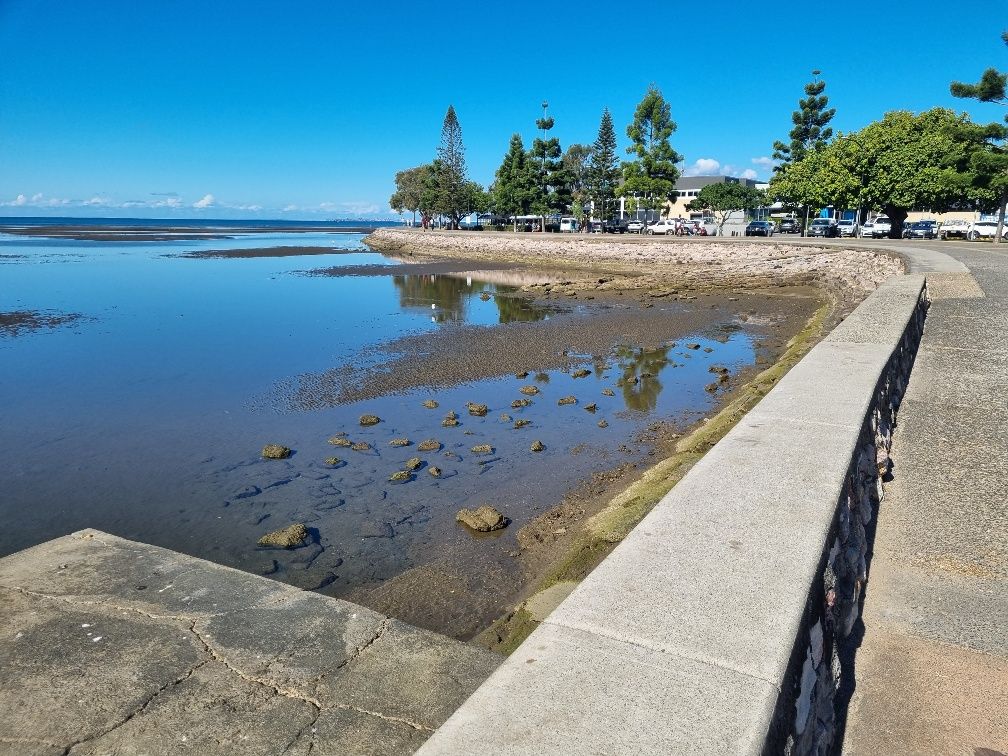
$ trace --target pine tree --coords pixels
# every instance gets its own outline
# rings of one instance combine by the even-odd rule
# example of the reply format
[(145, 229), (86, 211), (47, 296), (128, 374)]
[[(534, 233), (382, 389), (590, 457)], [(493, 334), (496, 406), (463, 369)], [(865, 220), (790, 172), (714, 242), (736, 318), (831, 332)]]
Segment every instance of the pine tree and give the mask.
[(465, 153), (460, 125), (453, 107), (450, 104), (443, 122), (441, 141), (437, 151), (441, 166), (439, 176), (439, 196), (438, 211), (451, 218), (451, 228), (457, 228), (459, 222), (467, 209), (466, 174)]
[(530, 159), (537, 172), (537, 182), (538, 194), (532, 204), (532, 208), (536, 213), (544, 215), (553, 212), (564, 212), (570, 203), (570, 178), (569, 173), (562, 160), (562, 152), (559, 139), (547, 137), (548, 133), (554, 126), (554, 119), (545, 115), (549, 104), (543, 101), (543, 117), (536, 120), (536, 126), (543, 134), (542, 138), (536, 138), (533, 142)]
[(528, 213), (537, 194), (536, 180), (538, 174), (530, 163), (521, 138), (519, 134), (515, 134), (511, 137), (509, 149), (496, 173), (492, 192), (494, 205), (498, 213), (510, 215), (518, 215)]
[(825, 81), (819, 79), (820, 70), (813, 70), (813, 80), (804, 86), (806, 97), (798, 100), (799, 109), (792, 113), (793, 127), (789, 134), (790, 144), (779, 141), (774, 142), (773, 158), (779, 161), (779, 165), (775, 167), (775, 171), (780, 171), (785, 166), (799, 160), (809, 151), (821, 148), (831, 139), (833, 132), (828, 125), (836, 113), (835, 108), (827, 109), (828, 97), (823, 93), (826, 86)]
[(600, 218), (605, 215), (606, 206), (614, 197), (620, 174), (616, 151), (616, 139), (611, 115), (607, 107), (602, 114), (596, 141), (592, 145), (589, 167), (587, 192), (595, 206), (596, 213)]
[(662, 207), (666, 202), (676, 197), (675, 184), (679, 176), (679, 171), (676, 165), (682, 157), (672, 149), (669, 139), (677, 127), (670, 115), (670, 106), (656, 86), (651, 84), (643, 99), (636, 107), (633, 121), (627, 128), (627, 135), (632, 143), (627, 149), (627, 153), (635, 155), (637, 159), (623, 163), (622, 170), (624, 182), (619, 189), (620, 196), (634, 196), (639, 206), (651, 209)]
[[(985, 127), (986, 133), (981, 135), (986, 143), (985, 149), (976, 153), (971, 162), (971, 167), (975, 177), (973, 182), (980, 187), (996, 192), (998, 199), (998, 221), (993, 242), (1000, 245), (1005, 222), (1006, 205), (1008, 205), (1008, 149), (1005, 145), (1006, 134), (1003, 129), (1000, 133), (993, 128), (995, 124)], [(975, 99), (981, 102), (1008, 105), (1008, 72), (1002, 72), (992, 67), (984, 71), (979, 82), (975, 84), (952, 82), (949, 90), (954, 97)], [(1008, 31), (1003, 31), (1001, 37), (1004, 43), (1008, 46)], [(1004, 119), (1008, 123), (1008, 114)]]

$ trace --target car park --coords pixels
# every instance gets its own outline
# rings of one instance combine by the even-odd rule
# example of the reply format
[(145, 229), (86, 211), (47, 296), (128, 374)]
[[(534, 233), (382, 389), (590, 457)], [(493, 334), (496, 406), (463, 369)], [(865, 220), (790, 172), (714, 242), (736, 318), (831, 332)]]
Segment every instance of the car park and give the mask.
[(857, 237), (859, 228), (856, 221), (852, 219), (843, 219), (837, 222), (840, 236), (845, 237)]
[(675, 234), (677, 229), (677, 225), (675, 221), (670, 219), (662, 219), (650, 224), (645, 228), (644, 233), (650, 235), (654, 235), (658, 234), (663, 235)]
[(745, 229), (745, 236), (764, 236), (769, 237), (773, 235), (774, 231), (774, 226), (771, 222), (763, 220), (756, 220), (750, 222)]
[(922, 220), (911, 223), (904, 224), (903, 238), (913, 239), (917, 238), (924, 239), (934, 239), (938, 237), (938, 225), (936, 221), (932, 220)]
[(778, 231), (781, 233), (801, 233), (801, 225), (795, 218), (785, 218), (779, 222)]
[(970, 222), (964, 219), (957, 218), (942, 221), (938, 229), (939, 238), (944, 239), (957, 238), (966, 239), (969, 231)]
[[(992, 220), (983, 220), (970, 223), (967, 235), (967, 240), (974, 241), (984, 239), (992, 239), (996, 236), (997, 222)], [(1008, 234), (1008, 224), (1002, 231), (1002, 239)]]
[(871, 238), (881, 238), (888, 237), (891, 231), (891, 222), (888, 216), (880, 215), (873, 220)]
[(808, 228), (807, 235), (811, 237), (820, 236), (826, 238), (834, 238), (839, 236), (840, 232), (837, 224), (835, 220), (828, 218), (816, 218), (810, 224)]
[(636, 220), (636, 219), (628, 222), (626, 227), (626, 231), (630, 233), (642, 233), (645, 227), (644, 221)]

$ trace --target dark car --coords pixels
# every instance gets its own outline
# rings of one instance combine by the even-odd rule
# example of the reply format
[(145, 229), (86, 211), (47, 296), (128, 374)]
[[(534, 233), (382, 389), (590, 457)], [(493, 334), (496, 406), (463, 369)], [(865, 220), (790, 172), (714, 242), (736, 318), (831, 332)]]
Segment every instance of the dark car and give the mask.
[(934, 239), (938, 237), (938, 226), (937, 222), (930, 220), (925, 220), (904, 224), (903, 237), (911, 239), (917, 238), (922, 239)]
[(628, 220), (619, 218), (613, 218), (603, 222), (603, 233), (627, 233)]
[(773, 235), (774, 231), (774, 224), (768, 221), (756, 220), (757, 221), (752, 221), (745, 227), (745, 236), (764, 236), (769, 237)]
[(831, 238), (839, 237), (840, 233), (839, 227), (834, 220), (827, 218), (817, 218), (810, 223), (806, 234), (811, 237), (820, 237)]
[(800, 233), (801, 227), (798, 221), (792, 218), (786, 218), (780, 221), (778, 229), (780, 233)]

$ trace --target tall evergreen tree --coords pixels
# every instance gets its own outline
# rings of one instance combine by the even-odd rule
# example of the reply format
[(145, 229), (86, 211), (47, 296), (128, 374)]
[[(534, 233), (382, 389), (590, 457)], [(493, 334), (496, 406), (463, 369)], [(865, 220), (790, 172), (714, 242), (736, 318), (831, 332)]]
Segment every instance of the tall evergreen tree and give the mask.
[(659, 208), (676, 197), (675, 184), (680, 174), (676, 164), (682, 160), (681, 156), (672, 148), (669, 140), (677, 127), (670, 115), (670, 106), (656, 86), (651, 84), (643, 99), (636, 107), (633, 121), (627, 128), (627, 134), (631, 141), (626, 153), (635, 155), (636, 159), (622, 164), (623, 183), (619, 190), (619, 195), (636, 197), (638, 205), (650, 209)]
[(466, 173), (465, 153), (460, 125), (453, 107), (450, 104), (443, 122), (441, 141), (437, 151), (441, 167), (439, 175), (439, 196), (438, 211), (450, 218), (452, 228), (457, 228), (459, 222), (467, 210)]
[(503, 214), (512, 215), (527, 214), (530, 210), (533, 202), (538, 195), (537, 184), (538, 173), (530, 162), (529, 155), (525, 150), (520, 134), (514, 134), (511, 138), (508, 151), (503, 158), (501, 166), (496, 171), (492, 194), (496, 211)]
[(786, 144), (781, 141), (774, 142), (773, 158), (779, 161), (779, 165), (775, 167), (775, 171), (781, 171), (783, 167), (799, 160), (809, 151), (821, 148), (831, 139), (833, 132), (829, 124), (836, 112), (834, 108), (827, 109), (828, 97), (823, 93), (826, 86), (825, 81), (818, 79), (822, 71), (812, 70), (813, 80), (804, 86), (805, 98), (800, 98), (798, 103), (799, 109), (792, 113), (793, 127), (789, 134), (790, 143)]
[(554, 126), (554, 119), (546, 115), (548, 103), (543, 102), (543, 117), (536, 120), (536, 126), (544, 136), (536, 138), (533, 142), (531, 153), (532, 164), (537, 170), (537, 179), (538, 195), (531, 206), (534, 212), (544, 215), (553, 212), (564, 212), (571, 202), (570, 189), (571, 178), (562, 158), (562, 149), (558, 138), (547, 136)]
[[(1006, 205), (1008, 205), (1008, 148), (1005, 143), (1006, 137), (1005, 129), (995, 123), (974, 132), (973, 137), (984, 139), (985, 149), (975, 152), (972, 156), (970, 166), (975, 177), (974, 184), (995, 192), (998, 198), (998, 222), (993, 241), (1000, 245), (1005, 222)], [(975, 99), (981, 102), (1008, 105), (1008, 74), (991, 67), (984, 71), (978, 83), (970, 84), (956, 81), (951, 83), (950, 92), (954, 97)], [(1001, 37), (1004, 43), (1008, 46), (1008, 31), (1003, 31)], [(1008, 123), (1008, 114), (1004, 119)]]
[(602, 114), (596, 141), (592, 144), (587, 184), (587, 192), (591, 200), (595, 205), (596, 214), (600, 217), (605, 216), (607, 203), (613, 199), (620, 176), (619, 163), (616, 154), (616, 138), (611, 115), (607, 107)]

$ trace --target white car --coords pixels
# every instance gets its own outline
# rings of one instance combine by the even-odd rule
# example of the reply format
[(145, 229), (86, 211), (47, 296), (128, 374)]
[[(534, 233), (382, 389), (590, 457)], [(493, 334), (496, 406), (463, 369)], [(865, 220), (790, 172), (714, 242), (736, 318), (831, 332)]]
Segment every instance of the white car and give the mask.
[(642, 221), (638, 220), (632, 220), (627, 223), (626, 231), (629, 233), (641, 233), (644, 231), (645, 225)]
[(871, 221), (867, 221), (860, 226), (859, 234), (860, 238), (873, 238), (873, 233), (874, 225)]
[(856, 221), (852, 219), (844, 219), (839, 221), (838, 220), (838, 225), (841, 237), (857, 237), (859, 228)]
[(872, 230), (871, 234), (873, 238), (881, 238), (888, 237), (891, 231), (891, 222), (888, 216), (880, 215), (874, 219), (872, 226)]
[(943, 239), (956, 238), (966, 238), (970, 227), (970, 221), (963, 219), (950, 219), (941, 223), (939, 227), (939, 238)]
[[(970, 224), (966, 237), (971, 241), (975, 241), (979, 239), (992, 239), (996, 236), (997, 222), (992, 220), (984, 220), (982, 221), (976, 221)], [(1002, 238), (1008, 237), (1008, 225), (1002, 229)]]
[(675, 234), (676, 230), (676, 224), (674, 220), (668, 219), (663, 219), (648, 225), (644, 231), (647, 235), (664, 234), (662, 235)]

